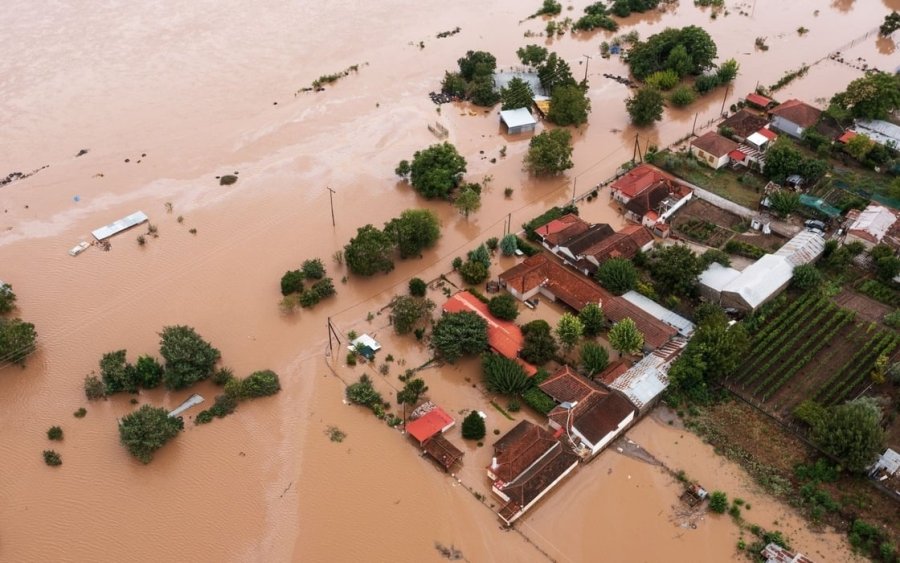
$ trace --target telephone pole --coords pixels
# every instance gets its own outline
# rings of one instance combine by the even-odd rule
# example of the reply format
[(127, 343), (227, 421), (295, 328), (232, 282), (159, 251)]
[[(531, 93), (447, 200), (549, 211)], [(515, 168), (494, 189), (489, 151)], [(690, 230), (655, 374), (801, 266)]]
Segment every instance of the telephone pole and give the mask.
[(633, 151), (632, 164), (639, 158), (641, 163), (643, 163), (643, 159), (639, 143), (639, 136), (637, 133), (635, 136), (635, 143)]
[(722, 107), (720, 113), (724, 115), (724, 110), (728, 95), (730, 87), (730, 84), (726, 84), (725, 94), (723, 98)]
[(334, 211), (333, 204), (333, 194), (336, 193), (334, 190), (329, 187), (325, 187), (329, 192), (330, 203), (332, 220), (333, 222), (333, 227), (336, 226)]
[(573, 207), (575, 204), (576, 194), (577, 178), (576, 176), (573, 181), (573, 186), (572, 203)]
[(582, 56), (586, 59), (585, 64), (585, 68), (584, 83), (587, 84), (588, 69), (589, 63), (589, 61), (593, 58), (590, 56), (586, 54)]

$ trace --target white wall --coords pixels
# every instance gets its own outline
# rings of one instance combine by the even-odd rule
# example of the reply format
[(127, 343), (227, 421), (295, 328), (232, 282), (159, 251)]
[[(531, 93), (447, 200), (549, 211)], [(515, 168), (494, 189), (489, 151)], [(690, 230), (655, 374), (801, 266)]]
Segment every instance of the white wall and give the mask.
[(800, 127), (796, 124), (779, 116), (775, 116), (772, 121), (771, 126), (795, 138), (802, 138), (804, 128)]

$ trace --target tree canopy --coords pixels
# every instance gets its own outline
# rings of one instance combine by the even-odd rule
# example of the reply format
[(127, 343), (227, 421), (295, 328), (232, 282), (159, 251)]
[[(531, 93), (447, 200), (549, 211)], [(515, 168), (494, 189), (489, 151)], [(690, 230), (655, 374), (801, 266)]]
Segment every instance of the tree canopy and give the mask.
[(494, 89), (493, 74), (496, 67), (496, 59), (492, 54), (482, 51), (468, 51), (466, 55), (457, 61), (460, 69), (458, 73), (446, 72), (442, 85), (443, 91), (453, 95), (469, 98), (475, 105), (492, 106), (500, 99), (499, 93)]
[(569, 351), (579, 342), (583, 335), (584, 331), (584, 325), (578, 317), (567, 312), (562, 315), (559, 320), (556, 329), (556, 335), (564, 350)]
[(575, 166), (570, 157), (572, 156), (571, 135), (566, 129), (554, 129), (549, 131), (545, 131), (532, 138), (529, 144), (529, 149), (525, 158), (525, 164), (531, 173), (538, 175), (547, 175), (558, 174)]
[(485, 353), (482, 358), (482, 374), (486, 388), (492, 393), (510, 396), (518, 395), (528, 389), (532, 383), (521, 365), (514, 360), (491, 353)]
[(423, 394), (429, 390), (423, 379), (419, 378), (415, 378), (406, 382), (402, 390), (397, 393), (396, 397), (398, 404), (407, 404), (411, 406), (415, 405)]
[(659, 4), (661, 0), (615, 0), (612, 2), (611, 9), (612, 13), (620, 17), (627, 17), (633, 12), (641, 13), (656, 8)]
[(524, 336), (524, 344), (521, 354), (522, 358), (531, 363), (539, 366), (544, 364), (551, 360), (556, 354), (558, 345), (552, 334), (550, 325), (544, 320), (539, 319), (530, 322), (522, 326), (522, 332)]
[(816, 182), (828, 169), (827, 163), (817, 159), (804, 157), (792, 142), (781, 136), (769, 148), (766, 153), (766, 162), (764, 170), (765, 176), (777, 183), (783, 183), (787, 177), (793, 174), (798, 174), (806, 179), (808, 183)]
[(183, 428), (183, 423), (180, 418), (170, 417), (165, 409), (145, 404), (135, 411), (123, 417), (119, 424), (120, 441), (132, 455), (145, 464), (151, 461), (155, 452), (178, 434)]
[(393, 219), (384, 225), (384, 233), (395, 240), (400, 251), (401, 259), (421, 255), (422, 251), (435, 245), (441, 235), (440, 222), (438, 218), (432, 211), (424, 209), (408, 209), (403, 211), (399, 217)]
[(0, 285), (0, 314), (5, 314), (11, 312), (15, 307), (15, 302), (17, 298), (15, 294), (12, 290), (12, 285), (4, 283)]
[(429, 299), (410, 295), (395, 297), (391, 304), (391, 309), (390, 318), (396, 334), (408, 334), (422, 322), (426, 320), (435, 307), (434, 302)]
[(547, 58), (548, 50), (542, 46), (534, 44), (530, 44), (517, 49), (517, 55), (522, 63), (529, 66), (536, 67), (542, 63)]
[(597, 281), (605, 288), (617, 295), (621, 295), (635, 288), (638, 280), (638, 273), (634, 265), (630, 260), (622, 258), (611, 258), (602, 263), (598, 269), (596, 275)]
[(464, 355), (474, 355), (480, 353), (486, 349), (488, 344), (487, 335), (487, 324), (484, 319), (472, 312), (464, 311), (464, 312), (444, 314), (435, 324), (432, 335), (432, 345), (439, 356), (451, 364)]
[(647, 40), (634, 43), (628, 53), (628, 63), (634, 76), (640, 81), (656, 71), (670, 69), (675, 70), (680, 76), (701, 74), (705, 70), (713, 67), (713, 61), (717, 55), (717, 47), (707, 32), (698, 26), (688, 26), (680, 29), (668, 28), (651, 36)]
[(900, 107), (900, 76), (877, 71), (868, 74), (851, 82), (845, 91), (834, 95), (831, 100), (831, 106), (840, 110), (836, 113), (847, 112), (851, 116), (856, 118), (877, 119), (886, 119), (892, 111)]
[(470, 213), (475, 212), (481, 207), (481, 196), (479, 191), (470, 187), (465, 187), (459, 194), (453, 202), (454, 206), (467, 220)]
[(517, 77), (513, 77), (510, 81), (507, 86), (500, 89), (501, 105), (501, 109), (506, 110), (522, 108), (530, 108), (533, 102), (534, 94), (529, 84)]
[(488, 307), (491, 314), (499, 319), (511, 321), (515, 320), (519, 313), (517, 305), (517, 301), (511, 294), (505, 293), (494, 297), (488, 302)]
[(470, 440), (479, 440), (483, 439), (486, 433), (486, 426), (484, 420), (480, 415), (477, 410), (472, 410), (464, 419), (461, 428), (462, 438)]
[(885, 436), (880, 423), (881, 415), (879, 407), (870, 398), (862, 398), (828, 409), (827, 416), (823, 416), (813, 428), (813, 439), (822, 449), (838, 458), (849, 471), (863, 472), (875, 459), (883, 447)]
[(568, 84), (558, 86), (552, 90), (550, 109), (547, 116), (548, 120), (559, 126), (580, 125), (586, 123), (591, 109), (590, 101), (582, 87), (577, 85)]
[(626, 317), (615, 324), (609, 332), (609, 341), (612, 348), (616, 350), (621, 354), (635, 354), (639, 352), (643, 349), (644, 341), (644, 336), (638, 329), (635, 323), (632, 319)]
[(197, 334), (193, 328), (183, 325), (165, 326), (160, 334), (160, 353), (166, 361), (164, 379), (166, 386), (170, 389), (179, 389), (189, 386), (210, 376), (221, 356), (219, 351)]
[(662, 93), (657, 89), (650, 87), (641, 87), (633, 96), (626, 99), (626, 108), (632, 121), (635, 125), (642, 126), (650, 125), (655, 121), (661, 120), (663, 111), (663, 105), (664, 99)]
[(26, 357), (34, 351), (37, 335), (33, 324), (17, 318), (9, 319), (0, 317), (0, 365), (7, 362), (24, 365)]
[(696, 287), (697, 279), (703, 268), (699, 259), (688, 246), (681, 244), (658, 247), (650, 256), (650, 271), (654, 280), (665, 293), (677, 294), (687, 296), (692, 295)]
[(608, 353), (604, 347), (596, 342), (586, 341), (582, 346), (580, 353), (580, 358), (582, 367), (587, 376), (591, 378), (603, 371), (608, 366)]
[(409, 180), (414, 189), (428, 199), (437, 198), (450, 199), (451, 193), (459, 184), (466, 169), (466, 161), (448, 141), (416, 152), (411, 163), (402, 160), (396, 171), (401, 176), (409, 175)]
[(605, 316), (600, 306), (596, 303), (591, 302), (584, 306), (579, 312), (578, 317), (581, 321), (583, 326), (584, 335), (588, 337), (593, 337), (599, 334), (605, 326), (606, 322)]
[(356, 274), (364, 276), (370, 276), (380, 272), (386, 273), (394, 269), (392, 255), (394, 250), (395, 240), (391, 235), (383, 232), (369, 223), (365, 227), (358, 228), (356, 237), (351, 238), (348, 244), (344, 248), (344, 258), (350, 271)]
[(555, 53), (551, 53), (538, 69), (538, 74), (541, 84), (545, 91), (552, 92), (556, 87), (564, 85), (576, 85), (577, 83), (572, 75), (570, 66)]
[(483, 51), (475, 51), (469, 50), (463, 58), (457, 60), (459, 67), (461, 76), (466, 80), (473, 80), (476, 76), (492, 74), (496, 68), (496, 59), (491, 53)]

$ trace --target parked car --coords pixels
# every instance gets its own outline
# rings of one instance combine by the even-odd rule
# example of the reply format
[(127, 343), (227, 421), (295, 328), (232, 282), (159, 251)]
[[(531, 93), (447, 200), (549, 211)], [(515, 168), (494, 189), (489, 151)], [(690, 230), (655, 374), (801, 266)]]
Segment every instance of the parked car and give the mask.
[(804, 224), (808, 229), (812, 229), (817, 230), (824, 233), (826, 227), (823, 221), (815, 220), (807, 220)]

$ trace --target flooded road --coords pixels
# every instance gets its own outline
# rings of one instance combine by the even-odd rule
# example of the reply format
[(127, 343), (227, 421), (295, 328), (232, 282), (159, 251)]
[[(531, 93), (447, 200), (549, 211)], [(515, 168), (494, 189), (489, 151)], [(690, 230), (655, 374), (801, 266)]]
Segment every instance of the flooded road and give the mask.
[[(742, 71), (730, 93), (719, 90), (650, 129), (631, 128), (623, 107), (628, 88), (601, 75), (627, 73), (621, 60), (596, 57), (609, 32), (527, 40), (522, 34), (544, 29), (540, 19), (517, 23), (538, 7), (507, 0), (490, 4), (463, 0), (449, 10), (440, 2), (298, 2), (276, 5), (202, 1), (178, 8), (110, 1), (89, 8), (11, 1), (0, 18), (5, 45), (0, 60), (0, 175), (48, 168), (0, 188), (0, 278), (15, 286), (20, 316), (34, 323), (41, 339), (25, 370), (9, 366), (0, 371), (0, 561), (67, 560), (424, 560), (441, 558), (433, 544), (457, 547), (472, 561), (546, 558), (514, 532), (501, 531), (492, 512), (422, 458), (394, 432), (340, 402), (342, 388), (324, 364), (327, 316), (344, 331), (360, 326), (414, 275), (432, 280), (474, 241), (500, 235), (508, 215), (514, 227), (556, 204), (587, 191), (631, 157), (634, 141), (666, 145), (689, 134), (695, 114), (701, 125), (747, 92), (868, 33), (897, 2), (823, 2), (785, 7), (777, 0), (757, 1), (751, 16), (739, 16), (737, 6), (716, 19), (685, 1), (661, 14), (632, 16), (618, 33), (635, 29), (644, 37), (667, 26), (702, 24), (719, 44), (720, 59), (734, 56)], [(158, 350), (158, 330), (170, 324), (189, 324), (222, 351), (223, 363), (242, 375), (266, 367), (280, 372), (284, 391), (275, 397), (242, 404), (235, 415), (198, 428), (192, 423), (146, 467), (132, 460), (118, 443), (115, 420), (134, 409), (125, 396), (87, 404), (81, 381), (105, 352), (127, 347), (130, 359)], [(574, 169), (562, 177), (538, 181), (521, 171), (528, 140), (501, 135), (494, 114), (446, 104), (439, 115), (427, 95), (467, 49), (492, 50), (501, 66), (516, 65), (515, 48), (537, 41), (560, 53), (580, 76), (582, 54), (593, 55), (588, 72), (593, 110), (589, 124), (575, 133)], [(596, 502), (576, 508), (559, 502), (586, 491), (602, 463), (612, 464), (610, 497), (637, 522), (655, 515), (658, 507), (628, 495), (667, 496), (672, 484), (635, 461), (609, 455), (578, 474), (523, 522), (552, 558), (575, 561), (594, 558), (587, 529), (561, 522), (615, 521), (621, 514)], [(403, 261), (391, 275), (337, 282), (347, 273), (328, 258), (365, 223), (381, 224), (408, 207), (430, 207), (445, 226), (440, 244), (419, 260)], [(397, 162), (436, 140), (425, 127), (437, 118), (449, 128), (451, 140), (469, 161), (467, 179), (493, 178), (480, 211), (466, 220), (445, 203), (422, 201), (392, 174)], [(314, 256), (325, 259), (339, 296), (291, 316), (280, 315), (278, 281), (283, 272)], [(114, 238), (108, 254), (95, 248), (74, 259), (65, 252), (96, 228), (141, 208), (161, 234), (138, 247), (135, 231)], [(828, 98), (861, 71), (826, 59), (779, 93), (779, 97)], [(462, 409), (472, 400), (464, 377), (478, 376), (473, 364), (431, 374), (434, 398)], [(891, 46), (871, 36), (845, 52), (886, 69), (895, 56)], [(63, 426), (62, 468), (47, 468), (40, 459), (50, 425)], [(317, 77), (360, 64), (360, 68), (321, 93), (298, 93)], [(473, 453), (460, 473), (464, 482), (483, 489), (484, 449)], [(722, 537), (702, 541), (710, 560), (731, 557), (734, 544), (722, 525)], [(590, 220), (622, 224), (603, 196), (583, 208)], [(660, 552), (682, 541), (665, 518), (652, 523)], [(140, 402), (175, 407), (191, 392), (141, 392)], [(395, 343), (414, 366), (426, 353), (412, 342)], [(333, 444), (322, 433), (329, 423), (349, 433), (346, 442)], [(241, 178), (233, 186), (219, 186), (216, 176), (235, 173)], [(754, 38), (766, 34), (770, 51), (754, 52)], [(627, 470), (641, 486), (639, 493), (620, 480)], [(333, 187), (336, 227), (332, 227), (327, 187)], [(458, 26), (461, 33), (439, 41), (434, 34)], [(217, 389), (206, 383), (195, 390), (211, 400)], [(71, 416), (82, 405), (89, 410), (84, 420)], [(636, 528), (613, 528), (636, 540)]]

